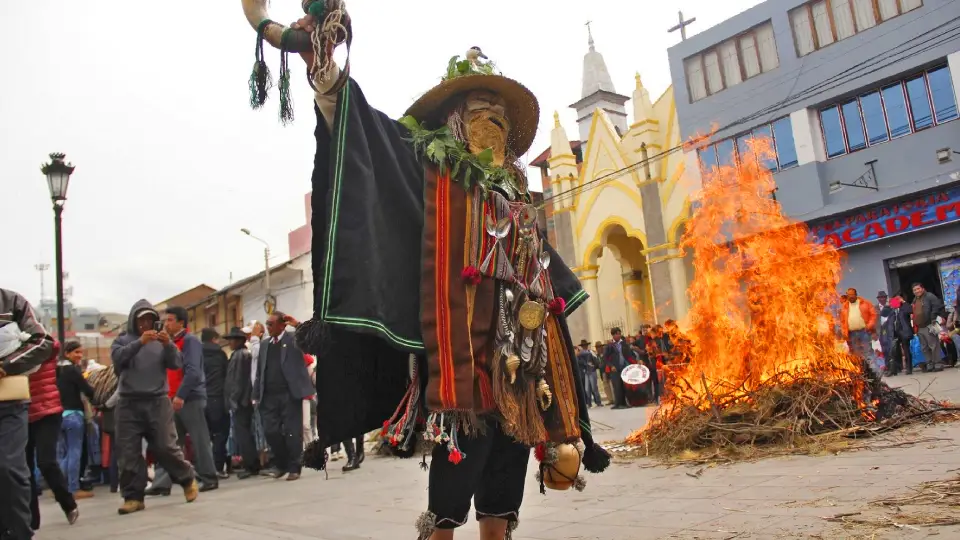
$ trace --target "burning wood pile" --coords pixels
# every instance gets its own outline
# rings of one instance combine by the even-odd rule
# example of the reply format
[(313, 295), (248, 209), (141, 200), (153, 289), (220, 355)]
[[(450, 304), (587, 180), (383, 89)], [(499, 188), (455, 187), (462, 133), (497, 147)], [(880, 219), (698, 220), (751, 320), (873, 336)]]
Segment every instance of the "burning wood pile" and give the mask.
[(789, 221), (772, 195), (776, 185), (763, 163), (771, 156), (759, 140), (750, 155), (742, 156), (738, 167), (723, 167), (704, 177), (701, 205), (688, 224), (681, 246), (695, 254), (695, 277), (688, 291), (692, 302), (686, 332), (689, 350), (680, 353), (690, 361), (667, 369), (663, 402), (645, 427), (626, 440), (650, 456), (690, 462), (748, 458), (767, 452), (800, 452), (814, 448), (831, 436), (860, 437), (893, 428), (943, 409), (939, 403), (922, 400), (883, 385), (861, 358), (849, 353), (837, 333), (838, 285), (841, 274), (841, 254), (832, 246), (813, 242), (805, 224)]

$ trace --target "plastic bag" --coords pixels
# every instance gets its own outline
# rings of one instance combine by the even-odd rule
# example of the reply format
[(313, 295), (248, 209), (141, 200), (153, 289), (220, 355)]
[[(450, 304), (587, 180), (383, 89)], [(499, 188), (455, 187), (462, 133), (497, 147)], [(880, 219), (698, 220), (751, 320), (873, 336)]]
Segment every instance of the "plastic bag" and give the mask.
[(0, 359), (4, 358), (15, 352), (25, 342), (31, 338), (30, 334), (21, 331), (17, 323), (11, 322), (0, 328)]
[(921, 348), (920, 341), (918, 336), (914, 335), (911, 339), (910, 344), (910, 351), (912, 359), (912, 365), (915, 367), (920, 364), (926, 362), (926, 359)]

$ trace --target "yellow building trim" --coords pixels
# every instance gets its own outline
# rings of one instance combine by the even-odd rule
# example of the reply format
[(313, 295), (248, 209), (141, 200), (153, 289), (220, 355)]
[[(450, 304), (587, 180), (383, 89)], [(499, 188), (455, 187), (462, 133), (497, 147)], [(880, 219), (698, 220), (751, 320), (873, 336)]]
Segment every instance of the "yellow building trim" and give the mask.
[(653, 252), (666, 250), (667, 249), (674, 249), (678, 246), (674, 243), (669, 242), (655, 246), (645, 249), (641, 253), (642, 255), (646, 255)]
[(570, 207), (566, 207), (558, 209), (553, 210), (553, 214), (555, 215), (561, 213), (567, 212), (571, 212), (576, 209), (575, 208), (574, 206), (568, 206)]
[(656, 119), (646, 119), (635, 123), (629, 126), (629, 130), (632, 130), (636, 128), (641, 127), (647, 124), (650, 124), (655, 126), (659, 126), (660, 122)]
[[(598, 124), (601, 120), (602, 110), (598, 108), (594, 110), (588, 137), (587, 147), (583, 153), (583, 160), (580, 170), (579, 185), (584, 186), (586, 177), (592, 180), (599, 175), (591, 172), (590, 168), (592, 164), (590, 158), (594, 150), (594, 145), (612, 144), (612, 148), (606, 148), (612, 158), (620, 156), (620, 163), (613, 160), (617, 170), (636, 164), (635, 158), (631, 158), (625, 149), (621, 138), (617, 136), (611, 125), (604, 123), (607, 128), (604, 132), (610, 137), (605, 137), (604, 141), (599, 140), (598, 133)], [(624, 173), (620, 178), (632, 178), (636, 183), (638, 178), (636, 169)], [(584, 189), (579, 189), (576, 193), (574, 205), (579, 206), (579, 198)], [(598, 156), (603, 147), (597, 147)]]
[(668, 230), (667, 237), (668, 242), (679, 243), (680, 239), (677, 236), (680, 226), (687, 222), (690, 217), (691, 200), (689, 196), (685, 198), (683, 207), (680, 213), (675, 219)]
[(624, 193), (628, 198), (634, 202), (638, 211), (642, 214), (642, 197), (638, 192), (621, 183), (613, 181), (593, 190), (583, 210), (580, 214), (575, 231), (577, 238), (581, 237), (592, 209), (600, 195), (604, 190), (609, 188)]
[(634, 228), (625, 219), (618, 216), (611, 216), (604, 220), (598, 227), (594, 237), (583, 252), (583, 266), (595, 266), (595, 261), (591, 259), (592, 253), (602, 248), (604, 244), (603, 240), (603, 236), (606, 230), (612, 226), (618, 225), (623, 228), (627, 236), (640, 240), (641, 244), (645, 246), (648, 243), (644, 232)]
[(580, 282), (592, 280), (597, 280), (599, 276), (593, 275), (595, 276), (583, 276), (579, 277)]
[(551, 164), (555, 161), (561, 159), (566, 159), (571, 158), (575, 160), (575, 155), (571, 153), (567, 154), (559, 154), (556, 156), (552, 156), (546, 160), (550, 164)]
[(672, 94), (673, 86), (671, 83), (664, 91), (653, 103), (654, 107), (658, 103), (665, 97), (671, 94)]
[(623, 282), (623, 285), (626, 287), (637, 285), (642, 286), (645, 282), (646, 281), (641, 279), (638, 279), (634, 280), (628, 280)]
[(599, 265), (586, 265), (584, 266), (579, 266), (571, 269), (572, 272), (577, 273), (581, 272), (598, 271), (599, 269)]
[(669, 260), (682, 258), (682, 255), (678, 254), (672, 254), (648, 260), (648, 265), (658, 264), (657, 263), (669, 261)]

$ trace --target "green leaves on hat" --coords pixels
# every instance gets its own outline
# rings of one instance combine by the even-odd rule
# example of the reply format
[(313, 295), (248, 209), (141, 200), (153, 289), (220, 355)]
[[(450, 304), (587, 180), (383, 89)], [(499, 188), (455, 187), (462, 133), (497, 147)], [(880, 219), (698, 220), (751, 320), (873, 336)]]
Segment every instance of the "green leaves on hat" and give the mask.
[(464, 189), (468, 189), (475, 184), (479, 185), (484, 192), (496, 188), (504, 192), (513, 201), (521, 192), (516, 179), (507, 169), (493, 164), (494, 155), (492, 149), (488, 148), (475, 155), (468, 151), (463, 142), (456, 139), (446, 125), (434, 130), (425, 129), (414, 117), (408, 115), (400, 119), (399, 123), (408, 129), (410, 133), (408, 140), (412, 143), (415, 151), (437, 166), (442, 174), (449, 168), (451, 180), (463, 183)]
[(466, 59), (459, 60), (461, 56), (457, 55), (450, 58), (448, 63), (446, 75), (443, 77), (443, 81), (471, 75), (497, 75), (496, 67), (492, 61), (473, 63)]

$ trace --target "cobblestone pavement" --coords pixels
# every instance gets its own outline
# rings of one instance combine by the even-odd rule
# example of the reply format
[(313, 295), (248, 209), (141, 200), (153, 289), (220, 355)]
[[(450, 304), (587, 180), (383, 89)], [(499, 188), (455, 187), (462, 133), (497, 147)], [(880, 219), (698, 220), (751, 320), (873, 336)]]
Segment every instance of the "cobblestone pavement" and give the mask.
[[(539, 492), (531, 470), (516, 540), (592, 539), (613, 540), (673, 539), (678, 540), (760, 540), (785, 538), (864, 538), (825, 521), (822, 517), (861, 510), (870, 499), (902, 492), (923, 481), (946, 479), (955, 476), (960, 464), (956, 443), (960, 438), (960, 424), (947, 424), (924, 428), (919, 435), (940, 440), (911, 446), (816, 457), (789, 457), (706, 469), (698, 479), (687, 474), (691, 469), (653, 467), (645, 460), (614, 464), (604, 475), (589, 475), (586, 492)], [(296, 483), (267, 479), (225, 480), (218, 491), (202, 494), (197, 503), (185, 504), (179, 494), (147, 501), (147, 511), (127, 517), (115, 514), (120, 498), (99, 487), (94, 498), (80, 502), (81, 518), (75, 526), (68, 526), (51, 498), (42, 503), (44, 524), (37, 537), (42, 540), (260, 539), (265, 538), (342, 540), (415, 538), (414, 521), (426, 505), (427, 476), (412, 459), (369, 458), (362, 469), (345, 475), (335, 468), (327, 481), (322, 473), (308, 472)], [(888, 381), (915, 394), (925, 390), (938, 398), (960, 401), (960, 372), (951, 369), (941, 373), (892, 378)], [(593, 412), (598, 441), (618, 440), (644, 423), (647, 409), (612, 411), (606, 408)], [(935, 528), (897, 529), (884, 538), (960, 538), (960, 526)], [(458, 538), (477, 540), (476, 524), (470, 523), (458, 533)]]

